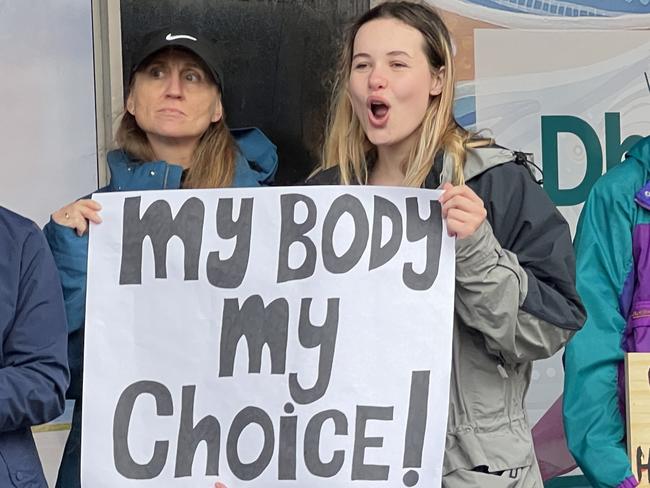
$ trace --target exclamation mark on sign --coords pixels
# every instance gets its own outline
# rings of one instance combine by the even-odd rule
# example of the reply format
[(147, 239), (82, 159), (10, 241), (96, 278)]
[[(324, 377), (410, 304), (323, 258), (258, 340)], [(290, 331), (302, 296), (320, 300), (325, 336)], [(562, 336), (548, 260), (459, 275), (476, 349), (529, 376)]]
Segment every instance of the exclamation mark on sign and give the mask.
[[(422, 464), (422, 456), (427, 420), (430, 375), (430, 371), (413, 371), (412, 374), (408, 417), (407, 421), (404, 448), (403, 468), (419, 468)], [(415, 470), (411, 469), (403, 475), (403, 482), (406, 487), (413, 487), (419, 482), (419, 473)]]

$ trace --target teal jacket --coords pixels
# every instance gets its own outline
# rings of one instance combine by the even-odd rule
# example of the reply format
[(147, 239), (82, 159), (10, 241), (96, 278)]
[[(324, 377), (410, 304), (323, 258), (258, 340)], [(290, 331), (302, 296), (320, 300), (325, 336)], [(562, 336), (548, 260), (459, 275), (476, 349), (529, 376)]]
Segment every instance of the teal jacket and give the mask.
[(624, 382), (622, 367), (625, 353), (629, 348), (629, 334), (626, 330), (639, 277), (645, 275), (634, 258), (633, 246), (650, 246), (650, 216), (645, 196), (650, 194), (650, 137), (646, 137), (632, 148), (623, 162), (603, 175), (594, 186), (581, 213), (575, 240), (577, 264), (577, 288), (587, 310), (588, 318), (584, 327), (567, 345), (565, 354), (564, 425), (569, 448), (582, 470), (595, 488), (636, 486), (628, 457), (625, 442), (624, 404), (621, 400)]

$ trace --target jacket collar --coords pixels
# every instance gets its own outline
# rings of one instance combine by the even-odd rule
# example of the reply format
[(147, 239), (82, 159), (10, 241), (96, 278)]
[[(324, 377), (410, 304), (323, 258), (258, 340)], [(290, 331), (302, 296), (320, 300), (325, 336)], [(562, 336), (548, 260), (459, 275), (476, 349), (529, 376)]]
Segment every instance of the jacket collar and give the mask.
[[(513, 151), (498, 147), (484, 147), (480, 148), (468, 148), (463, 174), (466, 182), (492, 168), (512, 161), (516, 159), (516, 155)], [(453, 177), (454, 170), (452, 156), (447, 152), (444, 157), (443, 169), (441, 173), (440, 183), (451, 182)]]
[(635, 159), (642, 165), (647, 169), (650, 169), (650, 136), (647, 136), (638, 142), (628, 151), (627, 156)]
[(183, 168), (178, 165), (170, 164), (164, 161), (157, 161), (143, 162), (135, 160), (128, 155), (125, 151), (120, 149), (109, 152), (107, 158), (111, 176), (108, 187), (108, 191), (132, 191), (166, 189), (180, 189)]
[[(632, 147), (626, 156), (635, 159), (644, 169), (645, 167), (646, 175), (650, 170), (650, 136), (649, 136), (642, 139)], [(635, 202), (639, 205), (647, 210), (650, 210), (650, 181), (648, 181), (639, 189), (635, 195)]]

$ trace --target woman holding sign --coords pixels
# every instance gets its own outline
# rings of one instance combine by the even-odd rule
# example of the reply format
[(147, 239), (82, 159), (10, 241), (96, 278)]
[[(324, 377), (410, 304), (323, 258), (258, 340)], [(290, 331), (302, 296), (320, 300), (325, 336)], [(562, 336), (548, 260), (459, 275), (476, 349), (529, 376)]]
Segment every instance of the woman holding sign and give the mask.
[[(205, 36), (188, 27), (174, 27), (149, 34), (142, 42), (140, 51), (135, 54), (130, 72), (126, 106), (116, 137), (118, 149), (107, 154), (111, 177), (108, 186), (98, 191), (130, 191), (191, 188), (248, 187), (267, 184), (272, 180), (277, 164), (275, 146), (257, 129), (229, 130), (226, 124), (222, 101), (224, 86), (219, 62), (215, 56), (218, 50)], [(81, 199), (55, 212), (45, 228), (45, 232), (57, 263), (64, 290), (69, 332), (69, 359), (72, 377), (68, 397), (76, 400), (71, 433), (67, 442), (57, 484), (61, 488), (72, 488), (80, 486), (81, 412), (83, 327), (85, 318), (85, 300), (88, 222), (101, 223), (99, 204), (89, 199)]]
[(321, 168), (310, 178), (310, 184), (362, 184), (440, 188), (445, 191), (440, 199), (449, 234), (456, 236), (456, 292), (452, 376), (443, 481), (444, 487), (542, 487), (524, 403), (533, 360), (550, 357), (583, 325), (585, 314), (575, 288), (574, 259), (568, 225), (532, 177), (524, 156), (495, 146), (461, 128), (453, 116), (455, 74), (450, 36), (440, 16), (431, 7), (408, 2), (386, 2), (372, 9), (353, 24), (343, 45)]

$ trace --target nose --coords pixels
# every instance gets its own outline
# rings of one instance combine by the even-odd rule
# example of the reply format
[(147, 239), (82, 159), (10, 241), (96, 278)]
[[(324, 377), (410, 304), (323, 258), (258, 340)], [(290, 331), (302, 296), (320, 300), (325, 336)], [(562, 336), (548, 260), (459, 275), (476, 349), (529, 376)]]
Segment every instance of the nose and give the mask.
[(181, 75), (177, 70), (173, 70), (168, 78), (168, 82), (166, 87), (166, 91), (165, 96), (172, 98), (181, 98), (183, 95), (183, 88), (182, 84)]
[(386, 88), (387, 84), (387, 78), (381, 66), (377, 65), (371, 70), (369, 77), (368, 82), (370, 89), (374, 91), (380, 89)]

